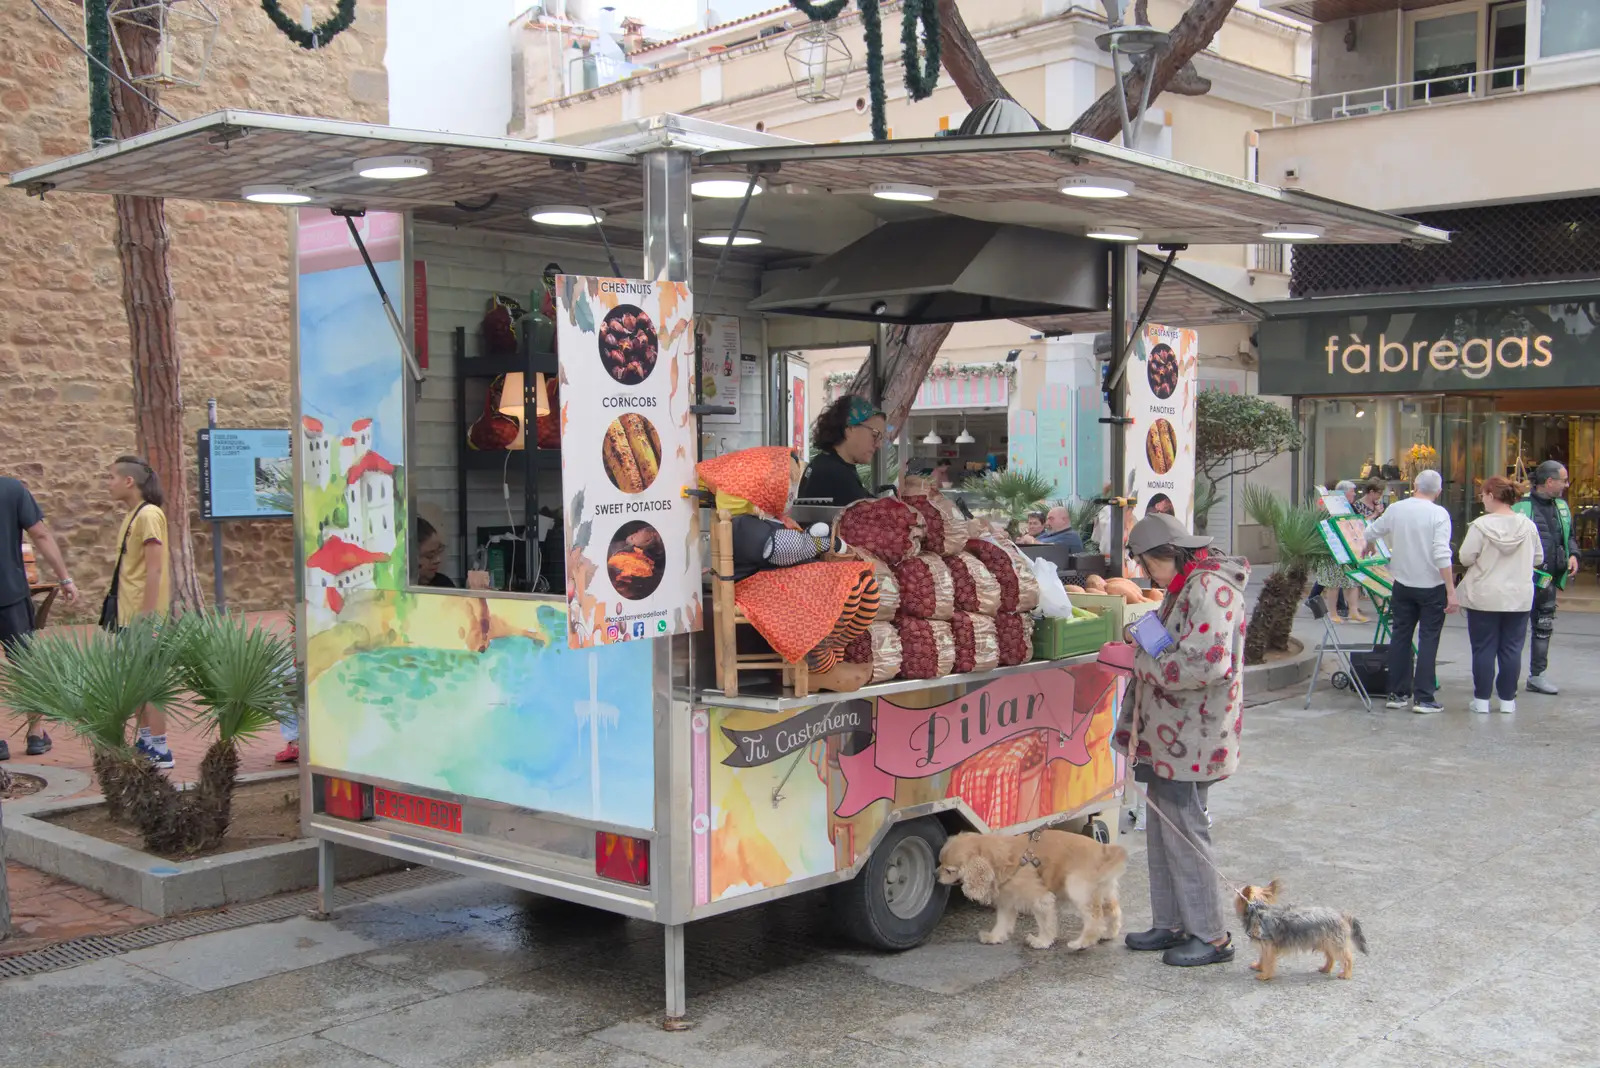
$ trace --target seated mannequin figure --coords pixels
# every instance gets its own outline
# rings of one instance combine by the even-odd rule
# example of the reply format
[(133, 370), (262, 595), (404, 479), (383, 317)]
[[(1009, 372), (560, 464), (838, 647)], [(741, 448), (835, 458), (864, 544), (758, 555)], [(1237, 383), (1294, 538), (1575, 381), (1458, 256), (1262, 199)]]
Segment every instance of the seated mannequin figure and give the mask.
[(794, 452), (779, 445), (738, 451), (702, 462), (696, 469), (703, 485), (716, 493), (716, 508), (732, 513), (735, 601), (750, 623), (784, 660), (792, 664), (805, 658), (815, 688), (839, 692), (856, 691), (871, 678), (871, 665), (846, 663), (844, 648), (864, 631), (877, 614), (879, 595), (871, 564), (836, 553), (828, 527), (820, 524), (812, 531), (801, 530), (788, 516), (806, 466)]

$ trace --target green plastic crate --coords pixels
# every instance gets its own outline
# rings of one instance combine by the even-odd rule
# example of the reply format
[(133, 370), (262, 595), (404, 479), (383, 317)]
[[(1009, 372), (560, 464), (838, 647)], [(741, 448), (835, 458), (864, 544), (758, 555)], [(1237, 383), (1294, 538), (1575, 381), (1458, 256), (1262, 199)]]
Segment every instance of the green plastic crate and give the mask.
[(1035, 659), (1058, 659), (1095, 653), (1107, 642), (1113, 639), (1116, 624), (1113, 612), (1100, 612), (1087, 619), (1077, 618), (1069, 619), (1045, 617), (1036, 618), (1033, 633), (1033, 654)]

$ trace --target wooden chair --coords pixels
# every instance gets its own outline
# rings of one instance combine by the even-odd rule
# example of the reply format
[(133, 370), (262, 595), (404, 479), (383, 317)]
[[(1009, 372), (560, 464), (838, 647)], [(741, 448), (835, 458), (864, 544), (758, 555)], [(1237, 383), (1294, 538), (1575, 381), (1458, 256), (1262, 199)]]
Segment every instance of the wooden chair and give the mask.
[(732, 516), (727, 510), (718, 510), (711, 532), (711, 558), (713, 577), (713, 624), (718, 683), (725, 696), (738, 696), (738, 676), (740, 671), (781, 671), (784, 688), (801, 697), (810, 695), (808, 668), (803, 658), (798, 664), (789, 664), (769, 648), (759, 652), (740, 654), (737, 645), (738, 625), (751, 626), (735, 603)]

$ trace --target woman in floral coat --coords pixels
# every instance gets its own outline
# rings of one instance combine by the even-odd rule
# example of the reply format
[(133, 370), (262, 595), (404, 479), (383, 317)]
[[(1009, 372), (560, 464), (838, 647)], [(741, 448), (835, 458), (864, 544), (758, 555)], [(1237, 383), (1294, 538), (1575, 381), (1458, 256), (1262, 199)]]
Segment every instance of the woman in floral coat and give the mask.
[(1242, 682), (1248, 562), (1210, 552), (1211, 538), (1191, 535), (1174, 516), (1149, 515), (1130, 530), (1126, 547), (1166, 595), (1156, 615), (1172, 642), (1153, 656), (1136, 644), (1133, 680), (1112, 741), (1117, 750), (1132, 755), (1135, 779), (1146, 787), (1150, 807), (1159, 811), (1148, 820), (1147, 843), (1153, 929), (1127, 935), (1126, 944), (1134, 950), (1164, 950), (1163, 962), (1179, 967), (1231, 962), (1235, 951), (1226, 928), (1219, 878), (1213, 865), (1209, 825), (1205, 812), (1210, 785), (1231, 775), (1237, 767), (1242, 719)]

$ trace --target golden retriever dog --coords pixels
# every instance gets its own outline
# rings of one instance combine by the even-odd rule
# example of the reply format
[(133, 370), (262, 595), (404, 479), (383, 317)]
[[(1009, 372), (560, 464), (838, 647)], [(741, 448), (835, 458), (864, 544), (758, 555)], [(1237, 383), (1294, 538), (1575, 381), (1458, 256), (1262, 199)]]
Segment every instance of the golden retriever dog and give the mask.
[(951, 838), (940, 853), (938, 879), (943, 884), (959, 884), (966, 898), (996, 908), (995, 927), (979, 935), (980, 943), (999, 944), (1008, 941), (1019, 913), (1028, 912), (1035, 918), (1036, 932), (1025, 937), (1027, 944), (1036, 949), (1049, 948), (1057, 938), (1059, 898), (1070, 900), (1082, 920), (1083, 930), (1067, 947), (1075, 951), (1118, 936), (1122, 924), (1117, 883), (1126, 866), (1127, 853), (1122, 847), (1104, 845), (1082, 835), (1056, 830), (1043, 829), (1021, 835), (962, 833)]

